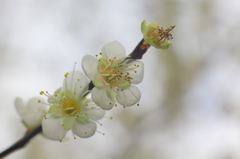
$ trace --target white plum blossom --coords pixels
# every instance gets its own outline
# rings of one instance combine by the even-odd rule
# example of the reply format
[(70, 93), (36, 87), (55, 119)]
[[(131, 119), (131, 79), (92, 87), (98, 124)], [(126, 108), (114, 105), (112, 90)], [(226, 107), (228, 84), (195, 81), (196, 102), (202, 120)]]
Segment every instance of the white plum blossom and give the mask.
[(44, 116), (47, 112), (46, 107), (44, 104), (40, 103), (38, 103), (39, 98), (31, 98), (26, 106), (23, 104), (23, 100), (22, 99), (18, 97), (15, 101), (15, 106), (22, 119), (23, 124), (27, 127), (29, 131), (30, 131), (37, 127), (38, 126), (40, 126), (43, 118)]
[(51, 95), (47, 92), (42, 91), (39, 93), (48, 96), (48, 102), (50, 106), (49, 112), (42, 121), (42, 127), (44, 135), (49, 139), (62, 141), (65, 136), (67, 131), (70, 130), (73, 132), (74, 139), (76, 139), (75, 135), (84, 138), (89, 137), (95, 134), (97, 126), (95, 122), (99, 123), (97, 120), (101, 119), (105, 114), (105, 110), (103, 110), (99, 107), (93, 102), (85, 97), (89, 93), (88, 88), (88, 81), (84, 74), (78, 71), (73, 71), (64, 75), (65, 77), (62, 87), (55, 91), (54, 95)]
[(95, 87), (92, 90), (92, 98), (95, 103), (103, 109), (107, 110), (111, 110), (116, 101), (125, 107), (126, 106), (131, 106), (135, 104), (140, 100), (141, 94), (138, 88), (131, 84), (137, 84), (141, 82), (143, 78), (144, 65), (143, 62), (131, 59), (129, 59), (129, 56), (126, 56), (126, 52), (124, 47), (117, 41), (113, 41), (105, 45), (102, 49), (100, 54), (102, 57), (98, 59), (98, 54), (96, 59), (94, 56), (88, 55), (84, 56), (82, 60), (82, 67), (85, 73), (92, 81)]

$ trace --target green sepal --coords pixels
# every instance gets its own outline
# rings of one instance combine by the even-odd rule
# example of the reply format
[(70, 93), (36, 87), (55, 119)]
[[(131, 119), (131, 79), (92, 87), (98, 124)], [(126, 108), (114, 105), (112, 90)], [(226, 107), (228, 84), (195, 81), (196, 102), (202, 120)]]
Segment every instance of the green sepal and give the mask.
[(50, 107), (48, 112), (51, 113), (53, 113), (57, 111), (58, 109), (58, 107), (57, 109), (54, 105)]
[(97, 80), (98, 81), (93, 81), (93, 85), (98, 88), (100, 89), (104, 87), (104, 85), (101, 81)]
[(22, 121), (23, 125), (27, 128), (29, 128), (25, 121), (23, 119)]
[(72, 127), (74, 123), (74, 120), (76, 119), (68, 117), (64, 117), (62, 121), (64, 125), (65, 130), (70, 130)]
[(131, 84), (130, 82), (125, 82), (121, 84), (120, 83), (119, 88), (124, 89), (128, 88)]
[(168, 49), (172, 44), (173, 43), (167, 40), (161, 45), (162, 46), (156, 47), (156, 48), (164, 50)]
[(108, 97), (112, 98), (110, 99), (115, 99), (117, 94), (118, 93), (114, 93), (116, 92), (112, 89), (108, 89), (106, 92)]

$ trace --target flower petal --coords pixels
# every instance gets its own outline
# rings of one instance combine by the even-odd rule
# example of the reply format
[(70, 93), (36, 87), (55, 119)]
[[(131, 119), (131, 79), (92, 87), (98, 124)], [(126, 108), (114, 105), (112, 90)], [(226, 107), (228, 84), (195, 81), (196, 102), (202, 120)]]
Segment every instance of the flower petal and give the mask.
[(41, 122), (43, 118), (44, 114), (36, 112), (28, 112), (28, 113), (22, 116), (22, 119), (28, 128), (33, 128), (41, 124)]
[(87, 77), (93, 81), (97, 80), (96, 79), (95, 76), (98, 71), (97, 70), (98, 62), (96, 58), (90, 55), (85, 55), (82, 60), (82, 68), (84, 72), (87, 76)]
[(54, 92), (54, 95), (53, 95), (48, 97), (48, 103), (53, 103), (58, 99), (55, 95), (54, 97), (55, 94), (59, 94), (61, 91), (65, 91), (61, 89), (63, 88), (61, 87)]
[(90, 137), (95, 134), (96, 130), (96, 126), (97, 127), (95, 122), (89, 121), (84, 121), (80, 119), (77, 119), (75, 123), (73, 125), (72, 129), (73, 133), (80, 137), (85, 138)]
[(116, 98), (119, 103), (124, 106), (131, 106), (135, 104), (140, 100), (141, 94), (139, 90), (136, 86), (131, 85), (130, 87), (122, 91), (118, 91), (117, 93), (117, 97)]
[(61, 118), (52, 118), (48, 116), (47, 115), (47, 119), (44, 118), (42, 121), (42, 127), (44, 135), (48, 138), (52, 140), (61, 140), (65, 137), (66, 133), (66, 130), (64, 128), (61, 124)]
[(38, 103), (38, 100), (45, 101), (43, 99), (37, 98), (31, 98), (28, 103), (26, 109), (30, 111), (37, 111), (41, 109), (42, 110), (46, 110), (46, 105), (42, 104), (43, 103)]
[(25, 108), (23, 104), (23, 102), (21, 98), (17, 97), (15, 100), (15, 106), (17, 110), (21, 117), (22, 115), (23, 113), (24, 115), (25, 109)]
[(78, 71), (72, 71), (74, 72), (70, 72), (67, 77), (65, 77), (63, 85), (63, 89), (66, 91), (71, 90), (71, 92), (76, 92), (76, 96), (78, 95), (82, 95), (87, 91), (88, 87), (88, 81), (87, 79), (82, 72)]
[(141, 24), (141, 30), (142, 34), (145, 34), (147, 30), (147, 25), (145, 19)]
[[(99, 107), (92, 109), (90, 107), (90, 109), (86, 111), (88, 115), (89, 119), (98, 120), (104, 117), (106, 111), (104, 110)], [(90, 106), (90, 103), (89, 104)]]
[(39, 98), (34, 98), (30, 99), (27, 106), (24, 106), (23, 103), (22, 99), (18, 98), (15, 100), (15, 104), (16, 108), (20, 115), (22, 119), (22, 120), (27, 128), (33, 128), (41, 124), (42, 119), (46, 111), (46, 106), (44, 104), (40, 103), (38, 103)]
[(132, 71), (129, 71), (130, 77), (133, 78), (131, 81), (132, 84), (137, 84), (141, 82), (142, 82), (144, 73), (144, 63), (140, 61), (134, 60), (129, 60), (125, 62), (129, 63), (127, 62), (135, 64), (136, 66), (140, 66), (133, 70), (137, 72), (136, 73)]
[(113, 97), (110, 92), (110, 90), (106, 89), (100, 89), (96, 87), (94, 87), (92, 91), (92, 99), (94, 102), (95, 103), (100, 107), (105, 110), (109, 110), (112, 109), (113, 106), (115, 102), (114, 101)]
[(114, 59), (112, 58), (116, 57), (116, 59), (125, 57), (126, 56), (126, 52), (124, 46), (123, 48), (122, 44), (117, 41), (114, 41), (109, 43), (105, 45), (104, 45), (101, 51), (102, 53), (102, 57), (108, 60), (109, 59)]

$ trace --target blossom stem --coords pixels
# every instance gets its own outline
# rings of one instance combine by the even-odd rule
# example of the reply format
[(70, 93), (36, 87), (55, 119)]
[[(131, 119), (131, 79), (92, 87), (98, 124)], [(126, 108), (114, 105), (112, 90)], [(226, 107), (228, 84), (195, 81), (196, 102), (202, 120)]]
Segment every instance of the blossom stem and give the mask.
[(7, 149), (4, 151), (0, 153), (0, 158), (2, 158), (19, 149), (24, 147), (33, 137), (42, 132), (42, 127), (41, 125), (39, 126), (30, 132), (28, 133), (21, 139), (15, 143)]
[(142, 39), (132, 52), (132, 54), (131, 52), (129, 56), (131, 56), (127, 58), (124, 60), (129, 59), (134, 59), (134, 60), (138, 59), (142, 59), (142, 57), (146, 52), (149, 48), (151, 46), (143, 39)]

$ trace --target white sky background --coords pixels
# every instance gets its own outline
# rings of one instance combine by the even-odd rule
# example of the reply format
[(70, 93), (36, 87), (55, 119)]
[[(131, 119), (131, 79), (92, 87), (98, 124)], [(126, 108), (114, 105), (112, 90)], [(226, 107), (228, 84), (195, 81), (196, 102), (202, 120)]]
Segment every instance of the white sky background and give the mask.
[[(190, 68), (193, 61), (200, 61), (202, 67), (186, 88), (183, 100), (184, 117), (176, 121), (173, 126), (165, 128), (159, 127), (158, 122), (163, 122), (163, 118), (166, 114), (157, 114), (156, 109), (161, 109), (164, 92), (162, 84), (164, 73), (158, 72), (165, 69), (157, 54), (164, 54), (169, 53), (151, 48), (144, 57), (145, 67), (145, 76), (143, 82), (137, 86), (142, 90), (141, 107), (133, 107), (125, 109), (118, 107), (108, 114), (114, 116), (114, 120), (105, 119), (101, 121), (104, 125), (98, 129), (107, 135), (97, 134), (90, 138), (74, 140), (70, 131), (66, 140), (62, 143), (46, 139), (39, 135), (32, 140), (25, 148), (9, 155), (7, 159), (24, 158), (44, 159), (56, 158), (60, 159), (71, 158), (97, 159), (126, 158), (140, 158), (189, 159), (240, 159), (240, 89), (239, 30), (239, 13), (240, 4), (238, 0), (211, 0), (212, 6), (206, 19), (205, 23), (201, 23), (202, 13), (198, 8), (203, 2), (199, 0), (192, 1), (180, 0), (173, 1), (173, 5), (177, 5), (177, 14), (170, 25), (178, 25), (173, 32), (174, 37), (172, 49), (183, 62)], [(1, 0), (0, 5), (0, 49), (1, 53), (0, 66), (1, 76), (0, 81), (1, 95), (0, 116), (0, 152), (23, 136), (25, 130), (14, 107), (14, 101), (17, 96), (22, 97), (25, 102), (32, 97), (38, 96), (40, 91), (47, 90), (52, 93), (62, 85), (63, 75), (73, 69), (74, 62), (78, 63), (76, 68), (81, 70), (81, 60), (84, 55), (89, 54), (94, 55), (100, 52), (102, 46), (111, 41), (118, 40), (126, 49), (129, 54), (141, 39), (140, 24), (144, 18), (149, 23), (154, 22), (161, 23), (164, 27), (168, 27), (167, 18), (157, 15), (164, 9), (164, 5), (157, 7), (159, 1), (155, 0), (150, 1), (140, 0), (136, 1), (124, 0), (109, 1), (99, 0), (80, 0), (60, 1), (50, 0), (32, 1)], [(128, 146), (135, 142), (135, 146), (127, 152)], [(142, 122), (134, 124), (134, 120)]]

